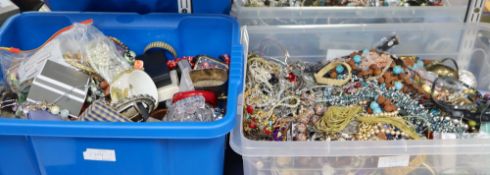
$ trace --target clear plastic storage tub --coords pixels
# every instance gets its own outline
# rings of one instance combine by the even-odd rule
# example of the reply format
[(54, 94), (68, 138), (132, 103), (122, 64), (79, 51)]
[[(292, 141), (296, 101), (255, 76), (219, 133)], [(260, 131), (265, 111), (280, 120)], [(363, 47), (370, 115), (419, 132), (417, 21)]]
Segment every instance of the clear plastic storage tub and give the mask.
[[(416, 141), (410, 140), (388, 141), (350, 141), (340, 142), (336, 141), (326, 142), (278, 142), (249, 140), (243, 135), (241, 116), (238, 115), (236, 128), (231, 132), (230, 145), (235, 151), (243, 156), (244, 170), (246, 175), (274, 175), (278, 174), (297, 175), (363, 174), (432, 174), (488, 174), (490, 170), (490, 140), (484, 133), (476, 138), (466, 139), (426, 140)], [(260, 53), (267, 56), (276, 56), (280, 58), (289, 53), (289, 60), (299, 59), (319, 61), (335, 49), (356, 50), (376, 46), (380, 39), (393, 33), (398, 35), (401, 43), (389, 52), (401, 55), (415, 55), (436, 58), (452, 57), (458, 60), (460, 69), (470, 70), (476, 77), (479, 83), (478, 89), (486, 91), (490, 90), (490, 40), (490, 24), (439, 23), (441, 24), (396, 24), (338, 25), (294, 26), (248, 26), (243, 35), (243, 41), (248, 41), (249, 52)], [(239, 110), (243, 111), (243, 101), (238, 106)]]
[(241, 25), (279, 25), (302, 24), (342, 24), (365, 23), (391, 23), (424, 22), (428, 23), (433, 22), (462, 22), (468, 20), (472, 20), (479, 17), (484, 0), (444, 0), (444, 6), (422, 7), (248, 7), (244, 6), (246, 0), (234, 0), (234, 4), (232, 8), (232, 15), (237, 17)]
[(125, 175), (176, 174), (206, 174), (215, 175), (223, 173), (226, 136), (235, 124), (237, 97), (241, 91), (243, 71), (243, 55), (238, 24), (235, 19), (221, 15), (138, 14), (134, 13), (96, 13), (65, 12), (61, 13), (24, 13), (9, 19), (0, 30), (0, 45), (28, 50), (39, 46), (58, 30), (75, 22), (93, 19), (94, 25), (105, 34), (119, 39), (140, 55), (148, 43), (156, 41), (165, 41), (174, 47), (179, 57), (189, 55), (206, 54), (213, 57), (226, 53), (231, 56), (229, 75), (226, 114), (222, 119), (211, 122), (148, 122), (144, 123), (104, 122), (81, 122), (28, 120), (0, 118), (0, 175), (93, 175), (110, 174)]

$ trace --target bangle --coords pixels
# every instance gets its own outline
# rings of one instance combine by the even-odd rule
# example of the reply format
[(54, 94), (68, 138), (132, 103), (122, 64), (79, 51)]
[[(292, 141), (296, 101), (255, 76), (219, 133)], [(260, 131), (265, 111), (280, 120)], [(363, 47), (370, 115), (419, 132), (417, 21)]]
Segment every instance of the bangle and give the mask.
[[(332, 85), (337, 86), (341, 86), (345, 84), (351, 79), (352, 75), (351, 68), (347, 63), (339, 61), (335, 61), (328, 64), (321, 69), (316, 73), (315, 72), (314, 77), (317, 83), (320, 84)], [(346, 78), (340, 80), (329, 78), (325, 78), (324, 75), (336, 67), (338, 65), (342, 65), (346, 67), (347, 71), (347, 77), (344, 77)]]
[(158, 41), (157, 42), (153, 42), (149, 44), (145, 47), (144, 52), (148, 51), (149, 50), (154, 48), (158, 48), (163, 49), (170, 53), (175, 59), (177, 56), (177, 54), (174, 48), (170, 45), (164, 42)]
[(147, 117), (146, 114), (151, 112), (156, 109), (156, 99), (149, 95), (144, 94), (142, 95), (137, 95), (125, 98), (118, 101), (111, 104), (112, 108), (118, 112), (121, 115), (133, 121), (137, 122), (146, 121)]

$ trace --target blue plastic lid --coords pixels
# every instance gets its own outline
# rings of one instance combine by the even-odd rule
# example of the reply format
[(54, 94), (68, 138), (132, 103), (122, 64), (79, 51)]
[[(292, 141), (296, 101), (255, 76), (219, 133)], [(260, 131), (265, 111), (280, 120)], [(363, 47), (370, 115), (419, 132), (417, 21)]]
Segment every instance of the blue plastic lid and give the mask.
[[(52, 11), (80, 11), (103, 12), (135, 12), (143, 14), (148, 13), (162, 12), (169, 13), (197, 13), (201, 14), (205, 13), (224, 14), (229, 14), (232, 1), (230, 0), (45, 0), (45, 2)], [(180, 6), (190, 8), (179, 8), (179, 1), (182, 2)]]

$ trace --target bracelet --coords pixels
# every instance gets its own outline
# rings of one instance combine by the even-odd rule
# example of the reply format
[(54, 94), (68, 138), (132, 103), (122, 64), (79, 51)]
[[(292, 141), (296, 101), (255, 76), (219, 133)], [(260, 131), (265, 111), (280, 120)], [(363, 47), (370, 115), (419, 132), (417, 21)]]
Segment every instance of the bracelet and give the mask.
[(115, 103), (111, 104), (111, 107), (123, 116), (133, 121), (146, 121), (149, 115), (145, 115), (153, 111), (156, 107), (156, 99), (149, 95), (143, 94), (145, 95), (138, 95), (129, 97), (122, 99), (121, 99)]
[[(339, 61), (335, 61), (328, 64), (319, 71), (313, 75), (317, 83), (320, 84), (324, 84), (337, 86), (341, 86), (345, 84), (350, 80), (352, 76), (351, 67), (347, 63)], [(324, 75), (336, 67), (338, 65), (342, 65), (346, 67), (347, 69), (347, 77), (344, 77), (346, 78), (340, 80), (329, 78), (325, 78)]]
[(177, 57), (177, 53), (174, 48), (170, 45), (164, 42), (160, 41), (155, 41), (157, 42), (153, 42), (149, 44), (145, 47), (144, 52), (148, 51), (149, 50), (154, 48), (158, 48), (163, 49), (167, 51), (175, 58)]

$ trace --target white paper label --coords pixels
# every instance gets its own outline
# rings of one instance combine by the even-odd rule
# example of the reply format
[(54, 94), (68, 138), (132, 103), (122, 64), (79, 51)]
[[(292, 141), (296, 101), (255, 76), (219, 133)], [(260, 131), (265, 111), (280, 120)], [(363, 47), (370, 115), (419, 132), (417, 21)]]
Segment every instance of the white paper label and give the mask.
[(433, 138), (435, 139), (448, 140), (453, 139), (457, 139), (457, 135), (454, 133), (433, 133)]
[(22, 82), (33, 78), (39, 74), (42, 70), (43, 69), (47, 59), (50, 59), (58, 63), (62, 64), (67, 65), (67, 63), (63, 61), (63, 59), (58, 40), (53, 40), (40, 49), (26, 60), (27, 61), (22, 62), (18, 69), (19, 75), (19, 81)]
[(337, 58), (338, 58), (349, 55), (356, 50), (352, 50), (336, 49), (328, 49), (327, 51), (326, 60), (331, 60)]
[(378, 162), (378, 168), (399, 167), (407, 167), (409, 164), (410, 155), (401, 155), (399, 156), (391, 156), (379, 157)]
[(457, 135), (454, 133), (443, 133), (442, 132), (441, 137), (443, 140), (446, 139), (457, 139)]
[(83, 153), (84, 160), (104, 161), (110, 161), (115, 162), (116, 160), (115, 150), (109, 149), (99, 149), (87, 148)]

